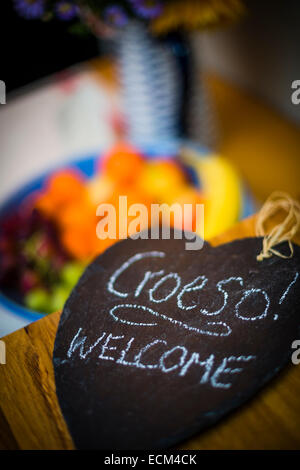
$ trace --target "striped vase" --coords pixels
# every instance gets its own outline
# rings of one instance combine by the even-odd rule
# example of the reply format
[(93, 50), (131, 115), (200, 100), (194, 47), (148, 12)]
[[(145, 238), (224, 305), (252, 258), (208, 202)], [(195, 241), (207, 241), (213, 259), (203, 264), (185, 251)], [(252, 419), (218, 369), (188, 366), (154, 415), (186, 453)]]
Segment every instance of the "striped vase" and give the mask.
[(120, 34), (117, 45), (120, 69), (120, 76), (123, 93), (123, 107), (126, 118), (128, 138), (134, 143), (144, 146), (152, 146), (158, 143), (172, 149), (181, 138), (190, 138), (203, 145), (211, 147), (214, 143), (215, 139), (209, 100), (202, 83), (201, 76), (194, 66), (193, 55), (187, 39), (182, 35), (176, 34), (167, 37), (162, 40), (153, 37), (142, 23), (132, 22)]

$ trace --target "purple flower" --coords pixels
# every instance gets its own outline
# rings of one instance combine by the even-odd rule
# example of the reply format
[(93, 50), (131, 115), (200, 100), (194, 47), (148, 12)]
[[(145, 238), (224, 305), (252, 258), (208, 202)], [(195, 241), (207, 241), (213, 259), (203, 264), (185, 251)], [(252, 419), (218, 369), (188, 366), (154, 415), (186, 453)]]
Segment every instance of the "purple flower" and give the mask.
[(148, 19), (153, 19), (158, 17), (161, 13), (163, 9), (161, 2), (158, 0), (129, 0), (137, 14), (138, 15), (143, 18)]
[(22, 16), (28, 19), (34, 19), (39, 18), (44, 14), (45, 8), (45, 0), (14, 0), (14, 6), (17, 12)]
[(75, 4), (68, 1), (63, 0), (58, 2), (55, 6), (55, 10), (57, 15), (61, 20), (66, 21), (73, 19), (77, 14), (78, 12), (78, 8)]
[(107, 7), (104, 11), (104, 18), (111, 26), (124, 27), (128, 22), (128, 18), (125, 12), (121, 6), (114, 5)]

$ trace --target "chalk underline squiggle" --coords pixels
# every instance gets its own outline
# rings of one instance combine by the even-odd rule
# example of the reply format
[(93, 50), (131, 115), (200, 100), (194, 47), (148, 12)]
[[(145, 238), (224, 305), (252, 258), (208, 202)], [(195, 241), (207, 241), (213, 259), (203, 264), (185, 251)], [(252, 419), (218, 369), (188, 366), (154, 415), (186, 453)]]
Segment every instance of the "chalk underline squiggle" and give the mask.
[(170, 322), (172, 324), (185, 329), (196, 332), (198, 334), (212, 336), (229, 336), (232, 331), (230, 327), (224, 322), (207, 322), (207, 325), (215, 326), (218, 325), (224, 326), (227, 331), (222, 333), (212, 332), (214, 331), (205, 330), (195, 327), (189, 325), (179, 320), (174, 319), (164, 314), (155, 311), (148, 307), (142, 305), (130, 304), (119, 304), (110, 309), (109, 313), (114, 320), (121, 323), (134, 326), (151, 327), (157, 326), (159, 323), (152, 323), (134, 322), (118, 317), (115, 313), (116, 310), (121, 309), (139, 309), (149, 313), (154, 316)]

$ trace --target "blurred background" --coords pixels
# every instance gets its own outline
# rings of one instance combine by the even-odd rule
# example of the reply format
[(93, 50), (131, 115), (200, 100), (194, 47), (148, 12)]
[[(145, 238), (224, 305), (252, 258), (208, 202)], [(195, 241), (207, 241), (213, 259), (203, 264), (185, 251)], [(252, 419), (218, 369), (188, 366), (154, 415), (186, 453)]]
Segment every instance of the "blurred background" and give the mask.
[[(300, 155), (300, 107), (291, 102), (292, 82), (300, 79), (300, 5), (298, 0), (244, 0), (245, 12), (234, 21), (219, 21), (208, 27), (201, 25), (200, 31), (173, 32), (158, 40), (147, 30), (137, 16), (132, 27), (127, 27), (112, 40), (108, 31), (91, 18), (80, 28), (75, 21), (25, 19), (15, 9), (26, 7), (26, 0), (4, 0), (1, 19), (6, 27), (1, 29), (1, 79), (6, 83), (6, 104), (0, 106), (0, 337), (52, 311), (60, 309), (87, 262), (107, 247), (95, 242), (95, 207), (102, 201), (114, 201), (119, 194), (126, 194), (134, 202), (205, 203), (207, 210), (207, 238), (220, 234), (237, 221), (255, 212), (273, 190), (284, 190), (299, 199)], [(121, 21), (115, 10), (105, 17), (110, 28)], [(131, 1), (131, 10), (143, 6), (143, 2)], [(79, 213), (88, 214), (84, 220), (78, 217)], [(83, 233), (82, 224), (90, 230)], [(128, 172), (136, 176), (129, 179)]]
[[(215, 71), (221, 76), (250, 90), (276, 108), (297, 124), (300, 120), (300, 110), (292, 104), (290, 98), (291, 83), (300, 76), (299, 44), (300, 40), (300, 6), (298, 0), (289, 0), (288, 4), (280, 0), (270, 2), (266, 0), (247, 0), (247, 5), (251, 14), (242, 23), (221, 31), (197, 34), (197, 52), (201, 58), (203, 67), (210, 71)], [(4, 0), (2, 8), (2, 16), (5, 27), (1, 29), (2, 44), (6, 43), (9, 37), (13, 38), (9, 43), (9, 47), (3, 47), (1, 65), (1, 79), (6, 82), (8, 93), (83, 61), (98, 57), (107, 52), (107, 47), (87, 30), (82, 35), (70, 34), (70, 26), (58, 21), (46, 23), (35, 21), (27, 22), (16, 13), (11, 0)]]

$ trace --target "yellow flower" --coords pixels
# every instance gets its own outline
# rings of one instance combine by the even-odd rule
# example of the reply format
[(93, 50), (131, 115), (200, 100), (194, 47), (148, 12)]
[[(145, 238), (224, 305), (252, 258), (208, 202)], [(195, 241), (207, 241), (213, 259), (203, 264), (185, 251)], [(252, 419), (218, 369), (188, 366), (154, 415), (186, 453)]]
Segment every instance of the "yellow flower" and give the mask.
[(245, 8), (241, 0), (173, 0), (165, 3), (164, 10), (162, 14), (151, 23), (151, 28), (154, 33), (159, 34), (164, 34), (168, 32), (179, 28), (187, 30), (203, 29), (213, 26), (217, 24), (236, 20), (245, 13)]

